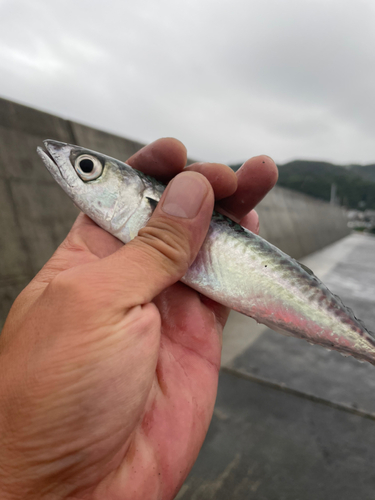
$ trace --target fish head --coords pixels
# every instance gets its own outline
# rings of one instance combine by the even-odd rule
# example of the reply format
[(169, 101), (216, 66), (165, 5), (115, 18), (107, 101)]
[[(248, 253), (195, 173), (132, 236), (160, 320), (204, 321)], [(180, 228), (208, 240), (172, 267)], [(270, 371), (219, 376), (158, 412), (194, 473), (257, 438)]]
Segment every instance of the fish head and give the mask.
[(139, 208), (142, 202), (145, 189), (145, 184), (140, 173), (133, 169), (128, 165), (105, 155), (91, 151), (85, 148), (52, 140), (44, 141), (45, 150), (41, 148), (36, 149), (46, 167), (56, 181), (70, 197), (77, 207), (104, 229), (119, 237), (123, 241), (132, 238), (124, 237), (122, 228), (127, 225), (129, 220)]

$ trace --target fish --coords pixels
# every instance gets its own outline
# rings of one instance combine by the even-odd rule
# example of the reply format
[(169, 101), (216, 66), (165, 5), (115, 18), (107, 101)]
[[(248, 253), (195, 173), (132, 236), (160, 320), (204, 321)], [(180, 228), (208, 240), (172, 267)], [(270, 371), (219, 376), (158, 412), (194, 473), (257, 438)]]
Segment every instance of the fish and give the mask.
[[(206, 297), (248, 316), (282, 334), (296, 337), (358, 359), (375, 364), (375, 337), (344, 303), (335, 295), (316, 277), (312, 271), (261, 237), (248, 230), (224, 215), (214, 211), (206, 238), (195, 260), (181, 281)], [(44, 149), (39, 147), (37, 151), (51, 175), (77, 206), (98, 225), (126, 244), (137, 236), (139, 230), (146, 225), (163, 193), (165, 185), (124, 163), (108, 156), (82, 147), (52, 140), (44, 140)]]

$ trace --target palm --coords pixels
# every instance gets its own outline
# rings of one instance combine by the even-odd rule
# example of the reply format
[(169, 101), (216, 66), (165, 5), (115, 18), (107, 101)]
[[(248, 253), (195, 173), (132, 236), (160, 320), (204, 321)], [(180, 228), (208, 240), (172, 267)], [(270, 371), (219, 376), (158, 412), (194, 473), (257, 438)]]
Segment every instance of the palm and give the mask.
[[(142, 498), (148, 498), (149, 488), (161, 493), (160, 498), (173, 498), (185, 478), (196, 458), (207, 431), (212, 414), (216, 394), (221, 348), (221, 327), (211, 309), (201, 302), (198, 294), (181, 283), (177, 283), (166, 290), (155, 300), (162, 319), (161, 341), (158, 362), (153, 385), (146, 407), (146, 413), (136, 430), (133, 446), (138, 451), (135, 460), (139, 469), (129, 471), (139, 494), (145, 486)], [(121, 483), (112, 482), (113, 491), (120, 493)], [(128, 476), (128, 462), (125, 460), (122, 466), (124, 475)], [(142, 478), (137, 478), (137, 470), (142, 472)]]
[[(108, 498), (116, 498), (119, 493), (123, 494), (125, 480), (129, 489), (129, 482), (141, 497), (148, 498), (149, 491), (160, 491), (162, 498), (172, 498), (188, 473), (197, 455), (208, 428), (215, 400), (220, 360), (222, 328), (228, 311), (222, 306), (201, 296), (195, 291), (181, 283), (175, 283), (154, 299), (161, 318), (161, 336), (158, 360), (151, 391), (148, 396), (144, 414), (134, 430), (130, 447), (133, 451), (132, 462), (128, 461), (128, 454), (121, 453), (112, 466), (118, 471), (114, 476), (112, 468), (99, 478), (99, 484), (94, 482), (95, 493), (92, 498), (105, 492)], [(87, 217), (80, 215), (67, 238), (46, 267), (42, 271), (37, 283), (49, 281), (50, 268), (59, 273), (68, 268), (85, 265), (106, 257), (122, 246), (121, 242), (100, 228)], [(109, 413), (100, 417), (101, 425), (106, 426), (105, 433), (109, 437), (116, 431)], [(118, 403), (115, 393), (108, 386), (109, 409), (113, 409)], [(115, 445), (128, 451), (128, 434), (124, 433), (121, 443)], [(112, 452), (110, 444), (104, 456)]]

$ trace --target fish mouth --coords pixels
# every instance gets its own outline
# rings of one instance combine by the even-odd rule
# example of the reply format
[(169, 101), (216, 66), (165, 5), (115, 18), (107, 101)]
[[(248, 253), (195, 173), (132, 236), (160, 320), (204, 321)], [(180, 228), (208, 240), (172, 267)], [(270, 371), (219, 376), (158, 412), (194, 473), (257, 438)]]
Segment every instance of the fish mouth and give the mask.
[(54, 160), (53, 158), (48, 151), (44, 150), (42, 147), (38, 147), (37, 150), (38, 155), (40, 156), (44, 164), (49, 172), (52, 176), (58, 183), (60, 185), (64, 188), (65, 181), (61, 174), (61, 172), (57, 164)]
[(68, 194), (72, 193), (73, 188), (76, 188), (80, 184), (80, 180), (73, 167), (70, 161), (70, 153), (73, 147), (69, 144), (53, 140), (47, 140), (43, 141), (45, 148), (39, 147), (38, 146), (37, 151), (47, 169), (55, 180)]

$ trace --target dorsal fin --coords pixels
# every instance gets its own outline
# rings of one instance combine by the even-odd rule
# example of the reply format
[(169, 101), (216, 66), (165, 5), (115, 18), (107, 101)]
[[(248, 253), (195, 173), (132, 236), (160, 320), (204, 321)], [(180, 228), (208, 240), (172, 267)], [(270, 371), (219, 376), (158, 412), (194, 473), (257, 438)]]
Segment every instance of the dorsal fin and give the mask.
[(297, 261), (298, 263), (302, 268), (303, 269), (310, 275), (312, 276), (316, 276), (315, 275), (312, 270), (305, 265)]

